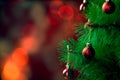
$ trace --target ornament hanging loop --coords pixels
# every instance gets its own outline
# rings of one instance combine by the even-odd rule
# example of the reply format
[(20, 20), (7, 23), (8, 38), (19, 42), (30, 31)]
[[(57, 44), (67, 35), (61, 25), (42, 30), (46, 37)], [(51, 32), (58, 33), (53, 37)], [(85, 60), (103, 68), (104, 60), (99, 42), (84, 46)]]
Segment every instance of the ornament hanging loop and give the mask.
[(84, 0), (83, 1), (83, 3), (86, 3), (88, 1)]
[(110, 0), (106, 0), (106, 2), (112, 1)]

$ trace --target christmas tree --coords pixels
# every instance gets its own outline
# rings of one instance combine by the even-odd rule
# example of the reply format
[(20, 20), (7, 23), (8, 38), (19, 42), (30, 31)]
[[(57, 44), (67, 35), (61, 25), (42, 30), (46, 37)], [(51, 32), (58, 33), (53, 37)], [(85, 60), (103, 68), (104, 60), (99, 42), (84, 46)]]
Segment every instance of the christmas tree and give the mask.
[[(70, 80), (120, 80), (120, 15), (120, 0), (84, 0), (80, 7), (80, 11), (81, 10), (86, 14), (86, 18), (88, 18), (88, 23), (87, 21), (84, 25), (80, 24), (76, 24), (77, 28), (76, 32), (77, 34), (78, 39), (76, 40), (72, 39), (62, 41), (62, 43), (60, 46), (59, 50), (58, 50), (60, 54), (60, 60), (65, 63), (66, 63), (66, 68), (63, 72), (65, 79)], [(79, 74), (76, 79), (74, 76), (75, 75), (74, 70), (76, 70), (80, 73)]]

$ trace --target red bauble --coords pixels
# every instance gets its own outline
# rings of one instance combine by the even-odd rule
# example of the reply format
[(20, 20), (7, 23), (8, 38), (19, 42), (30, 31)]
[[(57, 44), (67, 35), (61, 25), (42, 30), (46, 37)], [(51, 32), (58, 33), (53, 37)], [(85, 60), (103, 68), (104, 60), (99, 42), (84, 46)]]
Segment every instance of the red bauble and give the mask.
[(80, 6), (80, 11), (84, 11), (86, 8), (87, 3), (82, 3)]
[(68, 68), (65, 68), (63, 71), (63, 76), (65, 80), (69, 79), (68, 78)]
[(65, 80), (74, 80), (74, 73), (73, 69), (67, 68), (66, 67), (63, 71), (63, 75)]
[(87, 43), (85, 48), (83, 49), (82, 54), (86, 59), (92, 59), (93, 58), (95, 54), (95, 50), (93, 48), (90, 43)]
[(115, 4), (110, 0), (106, 0), (106, 3), (105, 1), (102, 7), (103, 12), (105, 12), (107, 14), (112, 14), (115, 10)]

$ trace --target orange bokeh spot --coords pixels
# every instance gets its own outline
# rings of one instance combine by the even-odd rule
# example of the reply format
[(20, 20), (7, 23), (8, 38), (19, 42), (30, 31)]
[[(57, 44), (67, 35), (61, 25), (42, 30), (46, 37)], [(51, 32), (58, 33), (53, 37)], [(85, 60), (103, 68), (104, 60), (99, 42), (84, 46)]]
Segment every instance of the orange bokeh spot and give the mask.
[(20, 48), (17, 48), (13, 53), (11, 57), (11, 60), (17, 65), (21, 67), (26, 66), (28, 62), (28, 57), (27, 53), (24, 49)]
[(4, 64), (2, 74), (2, 80), (27, 80), (26, 71), (25, 73), (26, 69), (25, 71), (27, 64), (28, 66), (28, 55), (26, 51), (24, 49), (20, 48), (16, 48), (13, 52), (11, 56), (8, 58)]
[(20, 71), (18, 67), (13, 63), (10, 61), (8, 61), (4, 66), (2, 76), (3, 80), (17, 80), (20, 75)]
[(28, 51), (30, 51), (31, 47), (32, 47), (34, 42), (33, 38), (29, 37), (26, 37), (28, 38), (24, 38), (24, 39), (20, 41), (22, 42), (21, 46)]

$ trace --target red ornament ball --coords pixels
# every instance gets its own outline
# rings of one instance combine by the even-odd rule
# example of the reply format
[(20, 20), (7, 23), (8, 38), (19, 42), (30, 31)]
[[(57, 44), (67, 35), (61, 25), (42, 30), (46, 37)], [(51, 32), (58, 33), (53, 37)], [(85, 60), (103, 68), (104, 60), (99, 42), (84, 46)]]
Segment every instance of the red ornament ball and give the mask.
[(102, 7), (103, 12), (105, 12), (107, 14), (112, 14), (115, 10), (115, 5), (111, 0), (107, 0), (106, 3), (105, 1)]
[(63, 71), (63, 76), (65, 80), (73, 80), (74, 78), (74, 73), (73, 69), (67, 68), (66, 67)]
[(86, 8), (87, 3), (82, 3), (80, 6), (80, 11), (84, 11)]
[(87, 43), (85, 48), (83, 49), (82, 54), (86, 59), (92, 59), (93, 58), (95, 54), (95, 50), (94, 49), (91, 45), (90, 43)]

